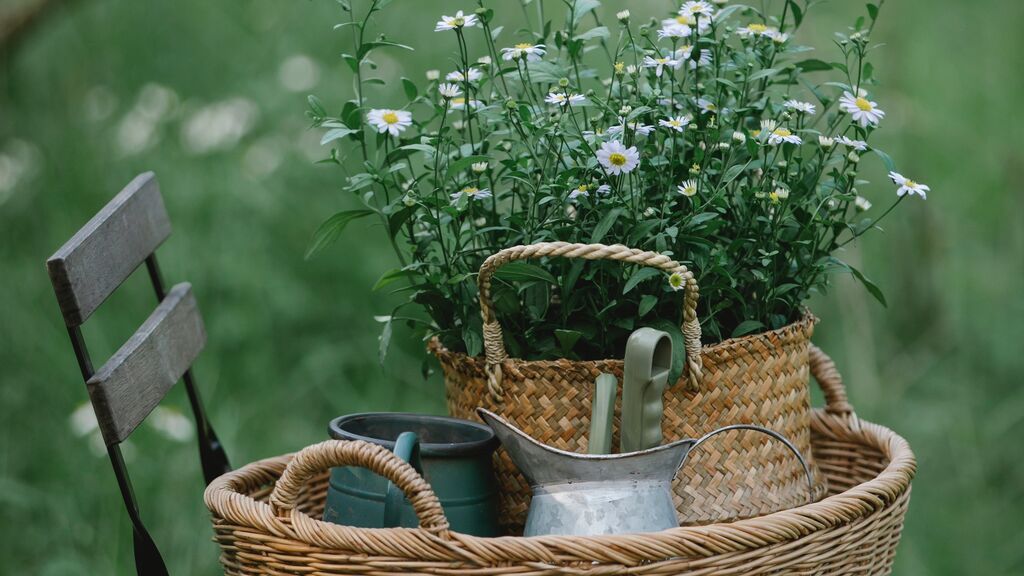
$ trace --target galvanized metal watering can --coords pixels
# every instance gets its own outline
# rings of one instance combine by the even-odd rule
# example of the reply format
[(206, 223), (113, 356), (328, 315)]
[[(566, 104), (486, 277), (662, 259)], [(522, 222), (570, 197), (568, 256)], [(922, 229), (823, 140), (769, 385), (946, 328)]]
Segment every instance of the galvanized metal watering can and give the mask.
[(810, 471), (798, 450), (783, 436), (766, 428), (743, 424), (724, 427), (711, 432), (699, 439), (685, 439), (645, 450), (620, 454), (579, 454), (557, 449), (540, 443), (493, 412), (478, 407), (478, 413), (492, 428), (513, 461), (531, 485), (533, 494), (524, 531), (525, 536), (554, 534), (571, 535), (615, 534), (659, 531), (679, 526), (671, 491), (671, 483), (691, 451), (712, 436), (732, 430), (756, 430), (782, 442), (800, 459), (808, 478), (809, 495), (813, 486)]

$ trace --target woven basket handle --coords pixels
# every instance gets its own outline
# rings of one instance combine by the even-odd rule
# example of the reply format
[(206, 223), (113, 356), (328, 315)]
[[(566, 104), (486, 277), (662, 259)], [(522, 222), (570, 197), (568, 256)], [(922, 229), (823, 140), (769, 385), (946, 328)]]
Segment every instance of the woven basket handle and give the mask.
[(684, 278), (683, 322), (681, 328), (685, 343), (686, 359), (683, 375), (691, 389), (696, 389), (702, 375), (701, 356), (701, 331), (696, 310), (699, 295), (696, 281), (692, 273), (684, 266), (662, 254), (634, 249), (621, 245), (583, 244), (560, 242), (542, 242), (507, 248), (487, 258), (480, 269), (478, 278), (479, 298), (483, 323), (483, 334), (489, 390), (497, 401), (501, 398), (502, 371), (501, 364), (508, 357), (504, 346), (501, 327), (495, 315), (491, 295), (491, 285), (493, 276), (500, 267), (509, 262), (533, 258), (550, 257), (577, 258), (588, 260), (612, 260), (638, 264), (662, 270), (669, 274), (678, 273)]
[(840, 416), (854, 416), (854, 410), (848, 399), (847, 393), (840, 374), (831, 358), (818, 347), (811, 344), (809, 350), (809, 361), (811, 373), (818, 382), (824, 394), (826, 402), (825, 409), (827, 413)]
[(305, 515), (296, 508), (296, 502), (304, 487), (313, 476), (336, 466), (356, 466), (366, 468), (394, 483), (408, 498), (418, 517), (420, 528), (435, 534), (447, 533), (449, 523), (437, 498), (430, 486), (415, 470), (410, 464), (400, 459), (387, 449), (371, 443), (360, 441), (329, 440), (307, 447), (294, 456), (275, 485), (269, 501), (278, 517)]

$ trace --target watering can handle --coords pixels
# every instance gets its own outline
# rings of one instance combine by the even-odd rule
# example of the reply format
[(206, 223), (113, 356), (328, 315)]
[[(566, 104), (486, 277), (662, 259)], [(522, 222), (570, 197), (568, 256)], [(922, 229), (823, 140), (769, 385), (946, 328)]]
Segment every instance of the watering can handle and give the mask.
[[(394, 455), (413, 466), (417, 473), (423, 475), (420, 453), (420, 442), (416, 433), (409, 431), (401, 433), (395, 442)], [(395, 527), (400, 526), (402, 505), (405, 499), (405, 495), (401, 489), (395, 486), (394, 482), (388, 480), (384, 503), (383, 527)]]
[(269, 499), (274, 514), (280, 518), (289, 518), (294, 526), (299, 526), (308, 533), (319, 531), (324, 524), (306, 515), (298, 506), (297, 502), (312, 478), (334, 467), (343, 466), (356, 466), (365, 468), (388, 479), (405, 493), (417, 515), (420, 528), (446, 539), (450, 537), (448, 521), (438, 499), (430, 486), (416, 471), (412, 465), (402, 460), (386, 448), (364, 441), (329, 440), (308, 447), (295, 454), (276, 483)]
[(722, 427), (706, 434), (696, 441), (690, 448), (691, 452), (699, 446), (703, 442), (718, 434), (734, 430), (750, 430), (764, 433), (781, 442), (795, 455), (801, 464), (807, 478), (808, 486), (808, 503), (813, 502), (814, 494), (814, 485), (813, 476), (805, 459), (797, 447), (790, 442), (786, 437), (772, 430), (760, 426), (744, 424), (739, 424)]

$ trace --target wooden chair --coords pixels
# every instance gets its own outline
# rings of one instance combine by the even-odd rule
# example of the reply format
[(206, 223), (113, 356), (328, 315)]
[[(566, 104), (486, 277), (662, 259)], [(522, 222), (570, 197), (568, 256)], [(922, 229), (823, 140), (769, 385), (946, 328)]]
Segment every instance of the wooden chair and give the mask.
[[(154, 251), (170, 236), (171, 227), (154, 173), (140, 174), (47, 261), (47, 268), (70, 338), (133, 528), (136, 571), (141, 576), (166, 576), (167, 570), (158, 549), (143, 524), (119, 445), (140, 425), (179, 379), (183, 379), (195, 418), (202, 470), (207, 484), (230, 469), (227, 456), (205, 414), (190, 367), (206, 342), (205, 328), (189, 283), (179, 283), (166, 292)], [(144, 261), (159, 304), (139, 329), (98, 371), (94, 371), (80, 326)]]

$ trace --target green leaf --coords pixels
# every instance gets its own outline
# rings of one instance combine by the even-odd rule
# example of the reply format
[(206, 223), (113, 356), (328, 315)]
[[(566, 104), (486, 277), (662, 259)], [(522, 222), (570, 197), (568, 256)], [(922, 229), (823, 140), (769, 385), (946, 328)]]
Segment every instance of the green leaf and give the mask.
[(381, 275), (373, 286), (371, 290), (376, 291), (398, 280), (411, 274), (412, 270), (405, 270), (396, 268), (388, 271)]
[(538, 280), (553, 284), (557, 283), (554, 276), (539, 266), (527, 262), (517, 261), (506, 264), (498, 269), (494, 275), (497, 278), (509, 282), (532, 281)]
[(833, 65), (820, 59), (806, 59), (795, 64), (802, 72), (824, 71), (833, 69)]
[(634, 272), (633, 274), (626, 283), (623, 289), (623, 295), (629, 292), (641, 282), (647, 279), (664, 275), (662, 271), (658, 269), (647, 267), (643, 267)]
[(418, 96), (418, 89), (415, 83), (411, 80), (405, 77), (402, 77), (401, 80), (405, 94), (408, 100), (415, 100)]
[(598, 0), (576, 0), (573, 9), (572, 25), (574, 29), (584, 17), (590, 12), (601, 6), (601, 2)]
[(795, 0), (786, 0), (789, 6), (790, 10), (792, 10), (794, 19), (794, 27), (799, 28), (802, 22), (804, 15), (802, 10)]
[(658, 301), (658, 297), (651, 295), (645, 295), (641, 297), (638, 309), (638, 316), (641, 317), (645, 316), (647, 313), (651, 311)]
[(563, 355), (568, 356), (573, 347), (583, 335), (581, 331), (573, 330), (557, 329), (553, 332), (559, 343)]
[(305, 256), (306, 259), (311, 258), (322, 250), (335, 242), (347, 225), (354, 220), (368, 216), (374, 213), (372, 210), (364, 209), (357, 209), (338, 212), (320, 225), (314, 234), (312, 243)]
[(622, 208), (615, 208), (606, 213), (594, 228), (590, 239), (590, 243), (599, 243), (610, 230), (613, 226), (615, 222), (624, 211)]
[(756, 320), (745, 320), (738, 325), (733, 331), (731, 335), (734, 338), (750, 334), (762, 329), (766, 326), (761, 322)]
[(357, 59), (361, 61), (367, 55), (373, 50), (382, 47), (395, 47), (411, 51), (415, 49), (407, 45), (397, 43), (388, 41), (374, 41), (372, 42), (367, 42), (361, 45), (358, 52)]
[(847, 264), (848, 268), (854, 277), (863, 284), (870, 294), (878, 300), (883, 306), (887, 308), (887, 302), (880, 288), (866, 277), (857, 269)]
[(778, 74), (781, 70), (774, 68), (769, 68), (761, 70), (750, 75), (748, 79), (750, 81), (754, 81), (770, 77)]
[(866, 6), (869, 16), (873, 22), (876, 20), (879, 12), (879, 8), (876, 4), (868, 3)]
[(380, 335), (379, 336), (379, 361), (382, 366), (385, 362), (389, 348), (392, 335), (392, 319), (391, 315), (386, 317), (376, 317), (380, 319), (386, 318)]
[(870, 150), (880, 157), (888, 171), (896, 171), (896, 166), (894, 161), (888, 154), (881, 150), (874, 148)]
[(317, 116), (321, 118), (327, 116), (326, 111), (321, 101), (314, 95), (308, 95), (308, 101), (311, 111)]
[(335, 140), (342, 139), (359, 131), (348, 128), (336, 128), (327, 131), (323, 136), (320, 142), (321, 145), (325, 145)]
[(604, 39), (610, 38), (610, 32), (608, 28), (604, 26), (600, 26), (591, 29), (575, 37), (575, 39), (585, 41), (597, 38)]
[(477, 356), (483, 351), (483, 343), (481, 337), (478, 332), (468, 325), (465, 325), (462, 330), (462, 338), (469, 356)]

